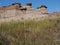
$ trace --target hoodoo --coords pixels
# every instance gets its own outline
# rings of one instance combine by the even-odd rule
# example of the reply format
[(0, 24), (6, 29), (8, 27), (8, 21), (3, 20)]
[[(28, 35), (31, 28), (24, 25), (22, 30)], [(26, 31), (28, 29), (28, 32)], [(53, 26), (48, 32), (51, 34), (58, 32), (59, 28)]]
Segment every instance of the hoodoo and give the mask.
[(49, 12), (47, 10), (47, 6), (43, 5), (41, 5), (41, 6), (37, 8), (37, 11), (43, 14), (47, 14)]
[(6, 21), (4, 20), (9, 19), (8, 21), (11, 20), (23, 20), (21, 19), (25, 20), (29, 20), (28, 19), (32, 20), (36, 19), (34, 20), (38, 19), (38, 20), (42, 18), (43, 16), (43, 18), (48, 17), (47, 13), (48, 15), (47, 7), (45, 5), (41, 5), (41, 6), (36, 9), (38, 10), (34, 10), (33, 6), (32, 8), (32, 3), (28, 3), (24, 6), (21, 5), (21, 3), (12, 3), (12, 4), (8, 6), (4, 6), (0, 7), (0, 20), (4, 19), (2, 20)]
[[(5, 6), (0, 7), (0, 14), (6, 12), (8, 10), (13, 10), (11, 11), (15, 10), (19, 10), (24, 14), (25, 11), (27, 15), (27, 13), (32, 13), (36, 11), (32, 8), (32, 3), (27, 3), (25, 6), (21, 6), (21, 3), (13, 3), (11, 4), (13, 5)], [(37, 8), (37, 12), (44, 14), (47, 14), (48, 13), (47, 8), (45, 5), (41, 5), (41, 6)]]

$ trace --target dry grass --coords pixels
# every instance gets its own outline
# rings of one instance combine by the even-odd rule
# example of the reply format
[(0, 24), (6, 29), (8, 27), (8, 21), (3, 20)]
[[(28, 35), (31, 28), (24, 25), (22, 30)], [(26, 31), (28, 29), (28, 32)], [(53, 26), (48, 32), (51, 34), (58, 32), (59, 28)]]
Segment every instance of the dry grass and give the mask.
[(59, 39), (60, 35), (60, 19), (58, 18), (56, 19), (47, 19), (39, 21), (35, 22), (37, 21), (23, 22), (15, 22), (5, 23), (1, 23), (0, 26), (0, 45), (60, 45), (60, 40), (59, 42), (60, 38)]

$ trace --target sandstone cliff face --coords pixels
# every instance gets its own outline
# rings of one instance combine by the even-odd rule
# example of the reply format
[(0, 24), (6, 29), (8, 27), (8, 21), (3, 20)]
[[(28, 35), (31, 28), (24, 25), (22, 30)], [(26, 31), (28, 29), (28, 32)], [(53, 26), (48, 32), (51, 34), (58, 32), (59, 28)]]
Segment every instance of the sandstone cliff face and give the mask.
[(40, 13), (46, 14), (47, 13), (48, 13), (47, 9), (43, 7), (36, 10)]
[[(32, 13), (33, 11), (36, 11), (32, 8), (32, 4), (31, 3), (26, 4), (26, 6), (21, 6), (21, 4), (18, 3), (15, 3), (9, 6), (3, 6), (3, 7), (0, 7), (0, 12), (1, 14), (9, 10), (20, 10), (21, 11), (22, 8), (22, 13), (24, 11)], [(37, 9), (37, 12), (39, 12), (39, 13), (48, 13), (46, 7), (43, 6), (43, 7), (41, 6), (41, 8)], [(24, 9), (24, 8), (26, 8)], [(25, 10), (26, 9), (26, 10)]]
[(47, 9), (48, 8), (44, 7), (44, 6), (36, 10), (33, 9), (31, 4), (26, 4), (26, 6), (21, 6), (21, 4), (17, 3), (15, 3), (9, 6), (1, 7), (0, 8), (0, 20), (9, 20), (7, 21), (12, 20), (30, 20), (28, 19), (32, 20), (36, 19), (34, 20), (38, 19), (39, 20), (41, 18), (48, 17), (47, 12), (48, 14)]

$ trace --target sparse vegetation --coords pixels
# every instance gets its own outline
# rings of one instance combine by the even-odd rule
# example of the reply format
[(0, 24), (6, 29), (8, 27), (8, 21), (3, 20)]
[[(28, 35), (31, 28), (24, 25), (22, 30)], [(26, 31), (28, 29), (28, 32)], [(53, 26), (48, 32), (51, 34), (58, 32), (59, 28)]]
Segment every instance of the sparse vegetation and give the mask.
[(32, 21), (20, 22), (16, 22), (2, 23), (0, 25), (0, 45), (60, 45), (60, 19), (58, 18), (56, 19), (47, 19), (39, 21)]

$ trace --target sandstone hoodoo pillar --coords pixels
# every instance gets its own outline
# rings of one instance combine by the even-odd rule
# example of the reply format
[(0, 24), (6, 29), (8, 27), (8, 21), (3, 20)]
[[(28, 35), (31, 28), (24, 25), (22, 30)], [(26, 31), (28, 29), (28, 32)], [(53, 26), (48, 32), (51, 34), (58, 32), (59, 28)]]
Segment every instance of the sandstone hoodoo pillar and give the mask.
[(15, 9), (19, 10), (22, 6), (21, 7), (21, 3), (12, 3), (12, 4), (15, 8)]
[(32, 3), (27, 3), (26, 6), (27, 8), (31, 8), (32, 7)]
[(22, 7), (21, 4), (22, 3), (17, 3), (19, 2), (15, 3), (12, 3), (12, 9), (13, 7), (16, 13), (15, 14), (15, 15), (19, 15), (20, 14), (21, 16), (22, 13), (20, 9)]
[(45, 5), (41, 5), (41, 6), (37, 8), (37, 11), (43, 14), (48, 14), (47, 7)]
[(35, 12), (34, 11), (34, 9), (32, 7), (32, 3), (27, 3), (25, 7), (27, 8), (26, 14), (27, 12), (27, 14)]

